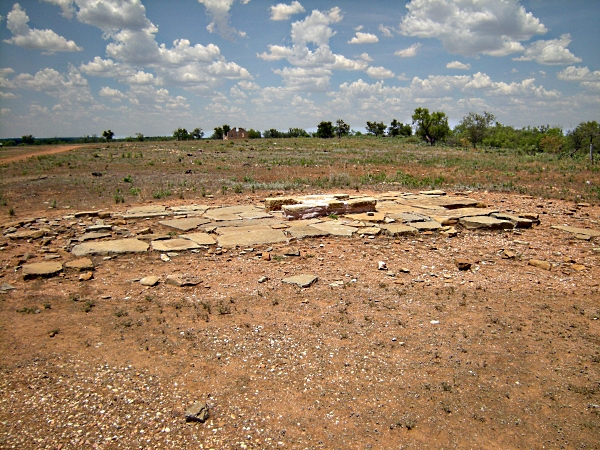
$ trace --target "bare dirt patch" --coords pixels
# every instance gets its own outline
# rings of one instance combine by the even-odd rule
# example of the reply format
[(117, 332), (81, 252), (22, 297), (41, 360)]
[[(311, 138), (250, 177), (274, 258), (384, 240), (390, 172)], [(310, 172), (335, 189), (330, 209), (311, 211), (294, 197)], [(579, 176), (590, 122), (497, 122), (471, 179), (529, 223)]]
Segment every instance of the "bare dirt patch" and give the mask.
[[(155, 154), (149, 167), (151, 149), (111, 149), (107, 151), (92, 149), (18, 162), (2, 169), (2, 195), (17, 213), (2, 220), (18, 230), (49, 229), (44, 237), (25, 239), (0, 238), (0, 354), (0, 448), (148, 447), (251, 448), (596, 448), (600, 425), (600, 311), (598, 238), (563, 231), (552, 226), (600, 229), (600, 206), (569, 200), (537, 198), (522, 194), (474, 190), (469, 197), (507, 213), (538, 213), (540, 224), (528, 229), (490, 231), (458, 229), (454, 238), (430, 231), (398, 237), (354, 233), (351, 237), (314, 237), (281, 243), (218, 249), (215, 244), (168, 254), (155, 251), (110, 256), (91, 255), (94, 270), (65, 268), (66, 262), (75, 259), (70, 250), (91, 226), (110, 225), (111, 239), (173, 234), (173, 228), (160, 223), (165, 217), (122, 219), (117, 214), (96, 216), (74, 214), (82, 210), (122, 213), (134, 206), (257, 205), (277, 192), (265, 178), (280, 170), (281, 193), (343, 192), (379, 195), (386, 191), (418, 192), (416, 187), (376, 184), (322, 189), (311, 183), (286, 191), (282, 187), (293, 166), (277, 166), (273, 155), (244, 149), (246, 159), (218, 153), (220, 147), (201, 149), (201, 166), (175, 146), (163, 149), (165, 163)], [(22, 266), (43, 261), (63, 262), (61, 275), (24, 280)], [(198, 401), (208, 404), (211, 416), (205, 423), (185, 422), (185, 410)], [(301, 274), (315, 274), (319, 280), (305, 289), (281, 280)], [(382, 165), (352, 169), (371, 174), (395, 172), (399, 167)], [(200, 282), (183, 288), (165, 282), (170, 274)], [(139, 280), (156, 275), (160, 283), (144, 287)], [(550, 270), (528, 264), (533, 259), (550, 263)], [(469, 262), (470, 270), (459, 270), (457, 259)], [(244, 166), (245, 161), (264, 158), (259, 166)], [(185, 173), (210, 164), (210, 172)], [(328, 176), (332, 179), (344, 171), (336, 166)], [(131, 194), (129, 188), (145, 188), (145, 194)], [(118, 187), (126, 203), (115, 202)], [(229, 164), (226, 176), (216, 166)], [(350, 183), (361, 180), (349, 174)]]
[(83, 148), (83, 145), (65, 145), (63, 146), (57, 146), (15, 147), (4, 149), (0, 152), (0, 164), (6, 164), (23, 160), (39, 156), (43, 156), (57, 154), (71, 151), (71, 150)]

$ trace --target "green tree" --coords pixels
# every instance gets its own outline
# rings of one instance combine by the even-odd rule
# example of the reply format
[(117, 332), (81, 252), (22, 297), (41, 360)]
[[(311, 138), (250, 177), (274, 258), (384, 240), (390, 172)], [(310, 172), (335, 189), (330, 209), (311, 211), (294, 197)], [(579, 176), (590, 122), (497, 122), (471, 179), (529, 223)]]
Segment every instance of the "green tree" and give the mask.
[(204, 133), (202, 129), (198, 127), (194, 129), (191, 134), (192, 138), (197, 140), (202, 139), (202, 138), (204, 135)]
[(367, 124), (366, 129), (368, 133), (376, 136), (377, 137), (382, 137), (385, 135), (386, 125), (382, 122), (371, 122), (367, 121), (366, 124)]
[(310, 136), (307, 131), (301, 128), (289, 128), (288, 132), (288, 136), (291, 138), (306, 137), (310, 137)]
[(223, 139), (231, 129), (231, 127), (229, 125), (225, 124), (221, 127), (223, 131)]
[(252, 129), (248, 130), (248, 138), (251, 139), (260, 139), (262, 136), (260, 131)]
[(220, 140), (224, 139), (223, 138), (223, 128), (221, 127), (215, 127), (214, 130), (213, 135), (212, 133), (211, 139)]
[(342, 119), (338, 119), (336, 122), (336, 126), (334, 128), (335, 133), (340, 140), (342, 136), (348, 136), (350, 131), (350, 125), (346, 124)]
[(136, 140), (141, 142), (145, 139), (143, 134), (139, 132), (137, 132), (136, 134), (135, 132), (136, 138)]
[(264, 138), (271, 139), (279, 138), (284, 137), (282, 133), (277, 130), (273, 128), (272, 129), (266, 130), (262, 133)]
[(317, 130), (315, 134), (316, 137), (321, 138), (333, 138), (334, 136), (334, 129), (331, 121), (323, 121), (318, 125)]
[(179, 128), (173, 132), (173, 138), (174, 138), (178, 141), (182, 141), (187, 140), (191, 137), (190, 136), (188, 132), (185, 128)]
[(461, 121), (457, 126), (457, 128), (460, 132), (460, 134), (464, 134), (474, 147), (475, 149), (478, 143), (482, 143), (484, 139), (490, 132), (490, 128), (496, 123), (496, 119), (494, 115), (486, 111), (482, 114), (478, 114), (470, 111)]
[(388, 129), (387, 133), (389, 137), (408, 136), (412, 136), (412, 129), (410, 125), (399, 122), (395, 119), (393, 119)]
[(114, 132), (113, 132), (109, 129), (110, 130), (105, 130), (102, 134), (102, 135), (106, 140), (110, 142), (114, 137)]
[(35, 142), (35, 138), (31, 135), (25, 135), (21, 137), (22, 143), (28, 145), (33, 145)]
[(448, 123), (448, 119), (445, 113), (437, 111), (430, 114), (428, 108), (416, 108), (412, 117), (413, 125), (417, 126), (416, 134), (420, 136), (432, 146), (439, 140), (445, 139), (450, 133), (450, 129)]
[(587, 148), (591, 142), (598, 146), (598, 138), (600, 135), (600, 125), (595, 121), (581, 122), (576, 128), (567, 133), (567, 139), (570, 147), (573, 151), (573, 153), (582, 148)]

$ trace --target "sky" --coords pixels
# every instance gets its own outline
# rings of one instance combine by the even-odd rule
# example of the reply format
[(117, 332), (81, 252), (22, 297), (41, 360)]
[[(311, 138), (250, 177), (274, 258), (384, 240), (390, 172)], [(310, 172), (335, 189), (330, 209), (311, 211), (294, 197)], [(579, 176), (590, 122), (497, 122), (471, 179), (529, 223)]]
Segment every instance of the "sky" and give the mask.
[(600, 0), (428, 0), (392, 1), (336, 0), (320, 1), (298, 0), (282, 3), (260, 0), (21, 0), (17, 2), (0, 0), (0, 139), (31, 135), (38, 137), (78, 137), (112, 130), (117, 137), (171, 135), (176, 128), (202, 128), (209, 136), (215, 127), (225, 124), (255, 130), (299, 128), (314, 130), (320, 122), (342, 119), (355, 130), (364, 130), (366, 121), (410, 123), (414, 109), (421, 107), (445, 112), (454, 127), (467, 113), (489, 111), (503, 124), (517, 127), (551, 125), (569, 129), (584, 121), (600, 120)]

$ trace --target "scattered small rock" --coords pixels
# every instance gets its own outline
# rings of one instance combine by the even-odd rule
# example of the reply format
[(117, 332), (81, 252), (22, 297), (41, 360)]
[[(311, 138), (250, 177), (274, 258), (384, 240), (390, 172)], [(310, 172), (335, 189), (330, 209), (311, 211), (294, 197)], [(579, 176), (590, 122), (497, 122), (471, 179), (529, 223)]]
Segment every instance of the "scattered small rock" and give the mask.
[(470, 270), (472, 266), (472, 263), (465, 259), (461, 258), (457, 258), (456, 260), (455, 258), (455, 263), (458, 269), (458, 270), (465, 271)]
[(258, 283), (263, 283), (269, 280), (269, 278), (265, 276), (263, 276), (258, 279)]
[(166, 281), (167, 285), (172, 285), (180, 287), (189, 286), (194, 286), (199, 284), (203, 281), (199, 278), (194, 276), (188, 275), (168, 275)]
[(552, 267), (552, 263), (543, 260), (531, 259), (528, 264), (535, 267), (545, 270), (549, 271)]
[(79, 281), (88, 281), (92, 279), (93, 277), (93, 272), (89, 271), (87, 271), (79, 276)]
[(208, 404), (200, 402), (196, 402), (186, 410), (185, 414), (185, 418), (186, 422), (197, 422), (204, 423), (209, 417), (209, 408)]
[(382, 261), (379, 261), (378, 264), (378, 270), (387, 270), (387, 266), (386, 262)]
[(148, 286), (151, 287), (157, 285), (159, 281), (159, 277), (157, 276), (152, 275), (143, 278), (140, 280), (140, 284), (144, 286)]
[(303, 288), (310, 286), (318, 280), (318, 277), (315, 275), (311, 275), (306, 274), (302, 275), (299, 275), (286, 278), (281, 281), (288, 284), (295, 284)]

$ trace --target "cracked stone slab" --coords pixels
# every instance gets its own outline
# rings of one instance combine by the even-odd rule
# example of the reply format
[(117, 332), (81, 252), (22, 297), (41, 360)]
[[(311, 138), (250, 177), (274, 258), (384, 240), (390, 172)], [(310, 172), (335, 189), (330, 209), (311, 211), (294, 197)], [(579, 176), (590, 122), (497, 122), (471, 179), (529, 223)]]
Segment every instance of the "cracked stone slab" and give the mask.
[(213, 237), (206, 233), (199, 232), (197, 233), (189, 233), (178, 236), (183, 239), (188, 239), (194, 242), (199, 245), (212, 245), (217, 244)]
[(159, 224), (182, 231), (189, 231), (194, 229), (201, 225), (207, 224), (211, 221), (208, 219), (196, 217), (190, 218), (184, 218), (174, 219), (159, 221)]
[(533, 221), (529, 219), (510, 214), (502, 213), (492, 213), (491, 216), (498, 219), (503, 220), (507, 220), (513, 223), (516, 228), (531, 228), (533, 225)]
[(498, 209), (490, 208), (470, 208), (460, 208), (443, 211), (436, 211), (431, 213), (430, 217), (436, 221), (443, 225), (452, 225), (458, 223), (459, 220), (464, 217), (487, 216), (498, 212)]
[(166, 216), (172, 215), (172, 211), (167, 211), (165, 206), (161, 205), (151, 205), (149, 206), (144, 206), (132, 208), (127, 210), (122, 216), (125, 219), (148, 218)]
[(47, 277), (56, 275), (61, 272), (63, 267), (61, 263), (57, 262), (43, 262), (39, 263), (26, 264), (22, 267), (22, 271), (24, 278)]
[(189, 239), (176, 238), (172, 239), (155, 241), (151, 241), (152, 249), (156, 251), (166, 252), (173, 251), (179, 251), (196, 249), (200, 248), (199, 244)]
[(344, 217), (357, 221), (382, 222), (384, 221), (386, 215), (385, 212), (367, 212), (365, 213), (349, 214), (345, 214)]
[(224, 228), (219, 228), (215, 231), (220, 235), (217, 239), (219, 246), (224, 247), (246, 246), (284, 242), (288, 239), (282, 230), (276, 230), (267, 226), (248, 226), (246, 227)]
[(577, 235), (584, 235), (592, 237), (596, 237), (600, 236), (600, 231), (598, 230), (591, 229), (557, 225), (558, 226), (552, 226), (551, 228)]
[(315, 283), (318, 279), (317, 275), (307, 274), (301, 274), (303, 275), (298, 275), (282, 279), (282, 282), (288, 284), (293, 284), (297, 285), (302, 288), (308, 287)]
[(142, 253), (147, 251), (149, 247), (149, 244), (140, 240), (132, 238), (95, 242), (88, 242), (76, 245), (71, 251), (75, 256), (103, 255), (112, 254), (137, 253)]
[(467, 229), (487, 229), (491, 230), (508, 229), (513, 229), (514, 227), (513, 223), (509, 221), (504, 220), (500, 220), (489, 216), (475, 216), (473, 217), (464, 217), (459, 220), (459, 223)]
[(348, 237), (355, 233), (358, 229), (358, 228), (345, 225), (344, 222), (341, 223), (337, 221), (329, 221), (311, 225), (310, 226), (329, 233), (334, 236), (344, 236)]

